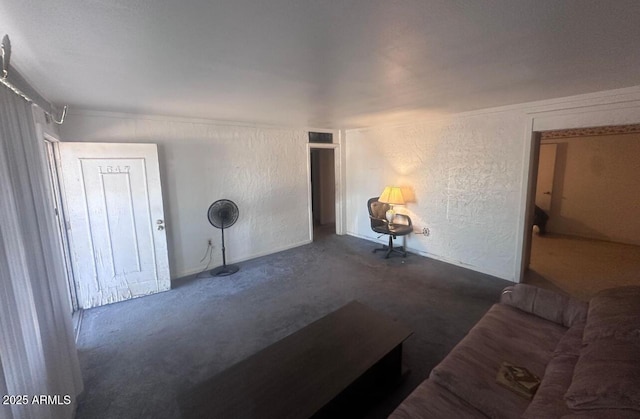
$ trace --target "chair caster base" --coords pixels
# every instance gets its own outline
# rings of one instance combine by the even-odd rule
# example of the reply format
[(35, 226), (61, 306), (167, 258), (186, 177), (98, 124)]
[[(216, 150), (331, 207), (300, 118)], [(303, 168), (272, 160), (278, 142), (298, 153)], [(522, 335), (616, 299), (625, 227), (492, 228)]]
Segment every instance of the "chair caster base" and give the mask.
[(378, 251), (385, 251), (386, 253), (384, 259), (388, 259), (392, 253), (396, 253), (401, 254), (403, 258), (406, 258), (407, 254), (406, 250), (405, 250), (404, 246), (398, 247), (391, 247), (384, 245), (386, 246), (384, 246), (380, 248), (376, 248), (372, 250), (372, 253), (376, 253)]

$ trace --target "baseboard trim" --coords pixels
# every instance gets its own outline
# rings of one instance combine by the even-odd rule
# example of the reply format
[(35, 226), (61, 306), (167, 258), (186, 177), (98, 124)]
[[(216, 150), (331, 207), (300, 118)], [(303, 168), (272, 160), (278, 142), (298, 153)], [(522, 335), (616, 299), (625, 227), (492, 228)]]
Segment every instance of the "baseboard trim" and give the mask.
[[(312, 240), (309, 239), (288, 245), (282, 246), (271, 250), (255, 253), (248, 256), (244, 257), (228, 262), (230, 264), (234, 264), (261, 257), (281, 252), (287, 250), (305, 245), (312, 243)], [(176, 273), (172, 280), (172, 281), (181, 278), (195, 274), (203, 272), (206, 270), (201, 267), (197, 267)], [(210, 269), (216, 268), (215, 266), (207, 268)]]
[[(496, 277), (497, 278), (513, 282), (517, 282), (512, 278), (507, 278), (495, 272), (473, 265), (465, 263), (461, 261), (451, 260), (445, 257), (435, 254), (420, 250), (407, 246), (406, 245), (406, 250), (411, 253), (432, 259), (452, 265), (471, 270), (484, 274)], [(348, 230), (346, 234), (362, 239), (376, 243), (386, 244), (388, 240), (385, 235), (384, 240), (369, 236), (359, 234)]]

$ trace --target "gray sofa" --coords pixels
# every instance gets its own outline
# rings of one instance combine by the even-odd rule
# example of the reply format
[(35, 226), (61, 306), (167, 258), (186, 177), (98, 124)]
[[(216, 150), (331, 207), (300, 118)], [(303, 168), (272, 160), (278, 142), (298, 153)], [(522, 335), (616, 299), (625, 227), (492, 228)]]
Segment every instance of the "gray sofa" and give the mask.
[[(500, 303), (494, 305), (466, 336), (431, 373), (429, 378), (417, 387), (392, 414), (390, 418), (552, 418), (580, 419), (585, 418), (640, 418), (640, 287), (621, 287), (600, 292), (587, 304), (547, 290), (523, 284), (518, 284), (504, 289)], [(503, 361), (525, 367), (541, 378), (540, 386), (531, 402), (496, 383), (496, 374)]]

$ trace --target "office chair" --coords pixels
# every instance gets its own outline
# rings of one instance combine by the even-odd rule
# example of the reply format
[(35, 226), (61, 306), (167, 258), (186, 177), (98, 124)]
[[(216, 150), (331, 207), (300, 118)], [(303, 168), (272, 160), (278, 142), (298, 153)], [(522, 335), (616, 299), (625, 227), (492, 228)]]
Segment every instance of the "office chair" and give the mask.
[(405, 246), (394, 247), (393, 240), (399, 236), (407, 235), (413, 231), (412, 222), (409, 216), (396, 213), (393, 223), (389, 223), (386, 218), (386, 211), (390, 208), (389, 204), (377, 202), (379, 197), (373, 197), (368, 200), (367, 204), (372, 230), (377, 233), (384, 234), (389, 236), (389, 244), (379, 248), (373, 249), (373, 253), (380, 251), (386, 251), (385, 258), (389, 258), (392, 253), (399, 253), (405, 258), (407, 254)]

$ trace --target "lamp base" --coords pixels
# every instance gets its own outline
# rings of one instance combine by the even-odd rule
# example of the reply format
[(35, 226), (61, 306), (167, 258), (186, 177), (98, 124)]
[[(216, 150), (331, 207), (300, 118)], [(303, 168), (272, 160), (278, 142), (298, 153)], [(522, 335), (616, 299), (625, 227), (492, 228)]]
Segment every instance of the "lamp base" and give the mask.
[(224, 265), (213, 269), (210, 271), (210, 275), (213, 276), (228, 276), (238, 272), (239, 268), (238, 266), (234, 265)]
[(396, 213), (392, 206), (389, 210), (387, 210), (385, 215), (387, 220), (389, 224), (392, 224), (396, 214)]

